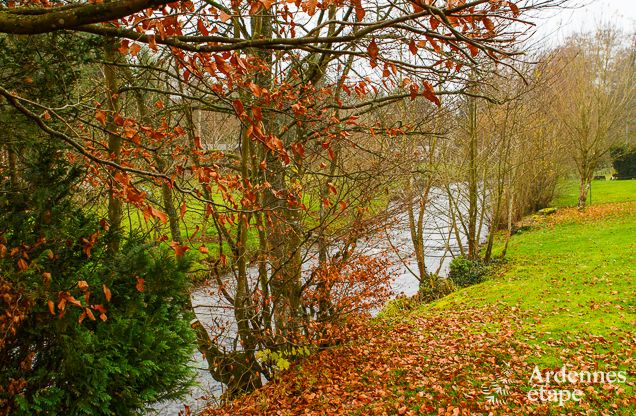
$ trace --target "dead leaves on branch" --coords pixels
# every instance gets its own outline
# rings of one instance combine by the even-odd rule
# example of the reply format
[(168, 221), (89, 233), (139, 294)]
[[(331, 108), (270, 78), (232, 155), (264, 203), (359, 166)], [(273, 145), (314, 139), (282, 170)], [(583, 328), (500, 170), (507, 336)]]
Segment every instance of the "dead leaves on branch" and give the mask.
[[(337, 120), (336, 111), (329, 110), (323, 105), (334, 100), (336, 105), (343, 105), (339, 91), (365, 101), (381, 94), (382, 87), (388, 91), (404, 88), (403, 93), (413, 99), (420, 96), (440, 107), (441, 102), (433, 82), (439, 78), (437, 68), (413, 76), (413, 82), (398, 85), (396, 79), (403, 64), (389, 58), (396, 45), (380, 33), (371, 32), (359, 40), (361, 50), (355, 53), (363, 59), (369, 59), (372, 67), (378, 67), (378, 79), (345, 79), (315, 87), (292, 69), (288, 77), (272, 78), (268, 88), (255, 84), (259, 77), (271, 77), (271, 64), (240, 48), (233, 50), (203, 51), (206, 42), (200, 39), (201, 49), (184, 48), (188, 42), (179, 41), (181, 46), (159, 45), (170, 38), (221, 36), (231, 19), (234, 24), (240, 23), (228, 13), (247, 12), (253, 14), (265, 10), (280, 14), (281, 38), (293, 39), (298, 13), (312, 16), (333, 6), (337, 9), (353, 7), (356, 22), (363, 21), (370, 5), (360, 0), (298, 0), (281, 2), (280, 8), (271, 0), (249, 0), (242, 10), (240, 0), (232, 0), (229, 5), (211, 5), (206, 14), (196, 14), (192, 2), (170, 4), (165, 8), (149, 14), (147, 11), (122, 19), (121, 27), (146, 34), (135, 40), (123, 39), (118, 50), (138, 60), (144, 41), (150, 50), (168, 47), (176, 62), (180, 80), (186, 83), (199, 80), (210, 86), (211, 92), (230, 108), (245, 127), (245, 134), (287, 165), (292, 163), (302, 164), (308, 147), (305, 142), (287, 143), (282, 138), (286, 131), (267, 131), (263, 121), (274, 114), (285, 113), (294, 118), (294, 124), (315, 132), (309, 140), (321, 139), (327, 157), (333, 161), (335, 155), (331, 144), (347, 139), (350, 120)], [(201, 189), (196, 190), (199, 197), (204, 189), (208, 195), (217, 191), (223, 196), (223, 203), (234, 210), (240, 209), (231, 196), (235, 191), (248, 193), (254, 190), (231, 189), (232, 183), (241, 184), (241, 181), (234, 181), (218, 168), (217, 158), (223, 159), (221, 152), (204, 152), (199, 138), (184, 138), (184, 128), (170, 125), (164, 116), (174, 110), (170, 103), (155, 101), (153, 116), (161, 122), (152, 127), (118, 113), (109, 113), (97, 102), (93, 123), (105, 133), (103, 138), (118, 136), (123, 141), (119, 156), (105, 153), (108, 146), (96, 146), (93, 136), (83, 146), (97, 161), (115, 160), (122, 168), (99, 169), (93, 160), (87, 161), (92, 174), (88, 180), (95, 187), (110, 186), (112, 195), (140, 208), (145, 220), (168, 221), (168, 215), (148, 201), (146, 193), (135, 187), (126, 172), (117, 169), (128, 169), (138, 175), (150, 177), (155, 184), (178, 189), (181, 178), (197, 177)], [(521, 12), (513, 2), (495, 1), (466, 6), (463, 0), (448, 2), (439, 10), (434, 2), (419, 0), (413, 2), (416, 14), (412, 24), (431, 27), (424, 32), (418, 29), (405, 38), (404, 45), (416, 61), (423, 54), (431, 65), (421, 67), (439, 68), (439, 71), (460, 71), (467, 57), (474, 57), (482, 52), (492, 54), (482, 43), (496, 34), (500, 22)], [(158, 165), (151, 149), (171, 149), (160, 157), (174, 162), (170, 172), (165, 172)], [(192, 27), (184, 27), (186, 19), (177, 19), (173, 10), (179, 10), (185, 15), (192, 14)], [(291, 208), (299, 208), (300, 195), (287, 198)], [(462, 33), (461, 39), (452, 40), (445, 34)], [(207, 46), (218, 46), (217, 41), (207, 42)], [(257, 206), (242, 206), (251, 210), (258, 210)], [(287, 7), (286, 3), (294, 3), (295, 7)], [(268, 168), (259, 162), (264, 171)]]
[[(65, 316), (68, 306), (80, 309), (81, 313), (78, 319), (80, 324), (85, 319), (96, 320), (94, 312), (98, 313), (99, 318), (103, 321), (107, 320), (106, 309), (102, 303), (92, 303), (91, 299), (95, 292), (88, 282), (82, 279), (78, 280), (72, 288), (59, 291), (51, 291), (51, 284), (55, 277), (51, 272), (47, 271), (46, 261), (54, 261), (59, 258), (51, 248), (41, 249), (44, 244), (56, 245), (42, 236), (37, 243), (30, 245), (23, 244), (9, 249), (2, 243), (0, 243), (0, 258), (7, 256), (17, 258), (16, 266), (19, 273), (34, 273), (41, 276), (48, 299), (44, 301), (49, 313), (60, 319)], [(0, 316), (0, 330), (5, 327), (4, 333), (14, 335), (19, 325), (27, 314), (27, 310), (33, 306), (31, 300), (27, 303), (19, 302), (13, 307), (13, 311), (7, 311), (4, 317), (10, 320), (4, 325)], [(81, 237), (77, 243), (81, 247), (81, 251), (87, 258), (91, 258), (91, 251), (100, 238), (101, 232), (99, 230), (86, 237)], [(10, 306), (14, 298), (12, 294), (17, 289), (0, 278), (0, 300)], [(104, 283), (102, 287), (105, 303), (110, 303), (112, 296), (110, 289)], [(102, 230), (108, 230), (109, 224), (103, 219), (99, 224)], [(143, 293), (143, 281), (140, 285), (138, 280), (136, 288)], [(16, 312), (20, 309), (24, 310), (20, 313)]]

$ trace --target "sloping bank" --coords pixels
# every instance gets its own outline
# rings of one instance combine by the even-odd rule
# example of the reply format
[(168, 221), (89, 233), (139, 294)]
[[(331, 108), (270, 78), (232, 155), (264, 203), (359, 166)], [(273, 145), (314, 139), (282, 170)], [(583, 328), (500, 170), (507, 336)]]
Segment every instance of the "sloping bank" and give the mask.
[(208, 409), (206, 415), (384, 415), (476, 415), (553, 415), (573, 414), (628, 415), (636, 413), (636, 202), (590, 207), (584, 214), (572, 209), (561, 209), (557, 214), (535, 221), (511, 240), (507, 265), (484, 283), (461, 290), (429, 305), (392, 304), (377, 318), (367, 323), (363, 335), (349, 344), (316, 354), (296, 364), (277, 381), (220, 409)]

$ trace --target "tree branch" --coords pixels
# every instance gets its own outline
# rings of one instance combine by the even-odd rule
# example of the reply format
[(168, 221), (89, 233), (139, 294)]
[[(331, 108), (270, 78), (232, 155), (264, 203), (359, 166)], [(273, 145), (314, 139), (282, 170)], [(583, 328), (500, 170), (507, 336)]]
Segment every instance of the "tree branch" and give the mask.
[(125, 17), (142, 10), (164, 5), (170, 2), (169, 0), (122, 0), (97, 4), (72, 5), (55, 8), (45, 9), (20, 8), (0, 10), (0, 33), (19, 34), (38, 34), (68, 29), (73, 29), (80, 26), (109, 21)]

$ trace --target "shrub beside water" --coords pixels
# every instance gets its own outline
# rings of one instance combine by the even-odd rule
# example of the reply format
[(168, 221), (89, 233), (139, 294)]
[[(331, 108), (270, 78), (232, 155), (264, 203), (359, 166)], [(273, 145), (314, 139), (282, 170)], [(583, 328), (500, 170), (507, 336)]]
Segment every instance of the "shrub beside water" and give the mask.
[(470, 260), (464, 257), (455, 257), (450, 264), (449, 278), (457, 287), (465, 287), (477, 284), (482, 282), (487, 274), (488, 274), (489, 268), (482, 260)]
[(421, 282), (417, 296), (418, 301), (425, 303), (429, 303), (446, 296), (456, 290), (456, 285), (451, 279), (438, 276), (439, 275), (431, 275), (429, 280)]

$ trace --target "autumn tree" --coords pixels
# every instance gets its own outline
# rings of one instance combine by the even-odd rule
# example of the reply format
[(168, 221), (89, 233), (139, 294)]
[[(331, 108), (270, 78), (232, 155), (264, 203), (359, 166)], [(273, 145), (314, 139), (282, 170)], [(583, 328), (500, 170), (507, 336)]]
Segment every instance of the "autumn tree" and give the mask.
[[(382, 165), (359, 157), (355, 133), (388, 137), (404, 134), (404, 129), (384, 128), (365, 115), (378, 108), (410, 98), (440, 105), (439, 94), (463, 94), (469, 74), (480, 66), (477, 57), (504, 63), (519, 32), (516, 22), (523, 11), (552, 3), (499, 1), (397, 2), (319, 2), (310, 0), (293, 3), (262, 1), (203, 3), (134, 0), (102, 3), (74, 3), (32, 7), (18, 2), (0, 10), (0, 32), (26, 34), (64, 30), (78, 36), (96, 36), (105, 46), (102, 62), (105, 83), (96, 104), (87, 100), (72, 108), (88, 109), (92, 116), (72, 119), (64, 112), (28, 98), (9, 88), (0, 87), (2, 97), (52, 138), (62, 142), (89, 171), (88, 184), (95, 190), (107, 189), (112, 221), (117, 229), (125, 204), (155, 226), (158, 241), (169, 240), (176, 257), (182, 258), (201, 229), (197, 227), (185, 240), (178, 225), (191, 210), (199, 209), (215, 231), (216, 253), (199, 244), (221, 298), (229, 303), (236, 334), (230, 348), (216, 341), (199, 321), (194, 323), (200, 349), (205, 352), (213, 375), (230, 386), (231, 394), (259, 387), (261, 373), (271, 377), (273, 366), (257, 358), (257, 350), (288, 351), (299, 343), (324, 342), (323, 330), (311, 332), (315, 324), (338, 308), (360, 309), (374, 293), (368, 289), (347, 298), (347, 288), (360, 287), (360, 283), (383, 286), (372, 277), (384, 275), (381, 263), (367, 260), (353, 264), (356, 242), (374, 193), (366, 191), (381, 183), (367, 173)], [(194, 115), (203, 111), (231, 116), (228, 150), (205, 148), (205, 133), (196, 129)], [(319, 266), (309, 278), (303, 272), (309, 250), (318, 244)], [(215, 272), (220, 265), (233, 273), (231, 279), (223, 279)], [(178, 214), (172, 202), (176, 194), (183, 197)], [(247, 243), (256, 235), (257, 249), (251, 252)], [(339, 253), (329, 254), (332, 243), (340, 243)], [(162, 223), (170, 224), (170, 237), (163, 235)], [(108, 245), (112, 255), (118, 252), (115, 239)], [(250, 273), (251, 262), (257, 265), (256, 277)], [(365, 175), (368, 188), (357, 186)]]

